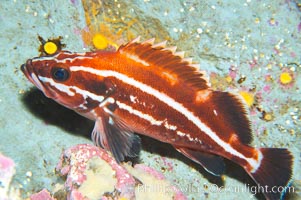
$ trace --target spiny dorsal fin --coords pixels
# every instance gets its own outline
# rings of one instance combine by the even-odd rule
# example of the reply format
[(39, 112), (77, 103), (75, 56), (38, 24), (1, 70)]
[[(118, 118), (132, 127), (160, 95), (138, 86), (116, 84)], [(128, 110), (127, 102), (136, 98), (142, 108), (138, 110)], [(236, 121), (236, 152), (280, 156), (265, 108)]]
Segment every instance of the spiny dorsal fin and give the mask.
[(176, 47), (165, 47), (166, 41), (157, 44), (153, 44), (154, 39), (150, 39), (144, 42), (140, 43), (139, 41), (139, 37), (126, 44), (121, 46), (118, 50), (119, 53), (125, 55), (129, 58), (134, 60), (146, 66), (155, 67), (163, 73), (171, 74), (175, 74), (178, 78), (199, 90), (206, 89), (211, 86), (204, 71), (201, 71), (196, 68), (197, 66), (196, 64), (192, 64), (192, 58), (184, 58), (184, 52), (176, 52)]

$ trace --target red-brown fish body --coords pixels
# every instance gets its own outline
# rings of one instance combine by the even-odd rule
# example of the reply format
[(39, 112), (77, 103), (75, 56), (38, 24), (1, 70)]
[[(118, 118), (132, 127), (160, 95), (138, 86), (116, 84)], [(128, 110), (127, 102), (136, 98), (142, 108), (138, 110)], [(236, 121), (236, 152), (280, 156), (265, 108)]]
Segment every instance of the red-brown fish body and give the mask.
[[(191, 60), (183, 58), (182, 52), (175, 52), (175, 48), (165, 48), (165, 43), (153, 45), (153, 40), (140, 43), (135, 40), (122, 46), (115, 52), (98, 51), (100, 52), (74, 53), (62, 51), (53, 56), (41, 57), (29, 60), (21, 67), (27, 78), (48, 96), (63, 105), (96, 122), (92, 135), (92, 138), (96, 144), (110, 150), (118, 162), (122, 161), (125, 156), (134, 156), (138, 154), (139, 139), (134, 132), (146, 135), (161, 141), (172, 144), (177, 150), (201, 165), (212, 174), (219, 175), (223, 172), (224, 166), (222, 157), (232, 160), (242, 166), (258, 184), (271, 186), (286, 186), (291, 176), (292, 170), (292, 155), (285, 149), (254, 148), (249, 145), (252, 139), (251, 130), (244, 106), (238, 97), (227, 92), (213, 91), (210, 87), (204, 72), (198, 71), (195, 65), (191, 64)], [(268, 199), (279, 199), (281, 193), (264, 193)], [(277, 176), (281, 173), (281, 177), (273, 179), (268, 176)]]

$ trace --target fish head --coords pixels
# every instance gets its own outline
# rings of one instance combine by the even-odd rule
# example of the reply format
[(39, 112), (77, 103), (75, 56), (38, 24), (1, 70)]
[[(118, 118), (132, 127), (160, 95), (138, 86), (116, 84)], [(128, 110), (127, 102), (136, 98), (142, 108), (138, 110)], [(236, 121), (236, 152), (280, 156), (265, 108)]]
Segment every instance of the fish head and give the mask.
[(38, 57), (27, 60), (25, 64), (21, 65), (21, 69), (29, 81), (32, 83), (48, 97), (56, 101), (66, 107), (78, 111), (84, 112), (89, 110), (98, 105), (104, 98), (103, 94), (106, 90), (101, 77), (80, 71), (72, 70), (72, 67), (77, 66), (83, 67), (88, 64), (84, 60), (91, 60), (93, 56), (87, 56), (83, 53), (73, 53), (66, 51), (62, 51), (55, 55)]

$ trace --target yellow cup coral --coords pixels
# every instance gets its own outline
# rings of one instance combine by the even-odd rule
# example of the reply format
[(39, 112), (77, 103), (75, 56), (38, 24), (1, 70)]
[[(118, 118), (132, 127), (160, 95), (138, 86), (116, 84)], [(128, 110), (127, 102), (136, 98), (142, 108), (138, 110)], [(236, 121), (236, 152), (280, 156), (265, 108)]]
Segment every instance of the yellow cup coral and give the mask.
[(282, 84), (287, 85), (285, 84), (290, 84), (293, 80), (293, 79), (292, 75), (288, 72), (284, 72), (280, 74), (280, 79), (279, 79), (281, 83)]
[(240, 91), (239, 94), (241, 95), (248, 107), (250, 107), (254, 104), (255, 100), (254, 94), (253, 94), (249, 92), (244, 91)]
[(55, 42), (50, 41), (48, 42), (46, 42), (43, 47), (44, 48), (44, 52), (48, 54), (48, 55), (52, 55), (52, 54), (56, 53), (56, 52), (58, 49), (57, 44), (53, 43)]
[(106, 49), (108, 46), (109, 42), (103, 35), (99, 34), (95, 34), (93, 37), (92, 41), (95, 48), (102, 50), (102, 49)]

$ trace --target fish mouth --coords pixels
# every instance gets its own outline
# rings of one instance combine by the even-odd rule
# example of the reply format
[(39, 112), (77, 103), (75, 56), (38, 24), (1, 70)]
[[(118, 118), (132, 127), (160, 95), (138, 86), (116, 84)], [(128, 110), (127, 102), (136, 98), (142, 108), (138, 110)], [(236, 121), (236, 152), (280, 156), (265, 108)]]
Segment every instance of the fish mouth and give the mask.
[[(38, 85), (39, 85), (42, 83), (38, 83), (36, 77), (35, 73), (33, 71), (32, 60), (30, 59), (28, 59), (25, 64), (22, 64), (20, 68), (21, 68), (21, 70), (29, 81), (35, 85), (40, 89)], [(34, 78), (35, 76), (36, 78)]]
[(54, 98), (56, 97), (55, 93), (51, 88), (47, 89), (46, 88), (44, 84), (40, 81), (36, 73), (32, 64), (32, 59), (28, 59), (24, 65), (23, 63), (20, 67), (21, 70), (29, 81), (33, 84), (40, 90), (48, 97), (50, 98)]

